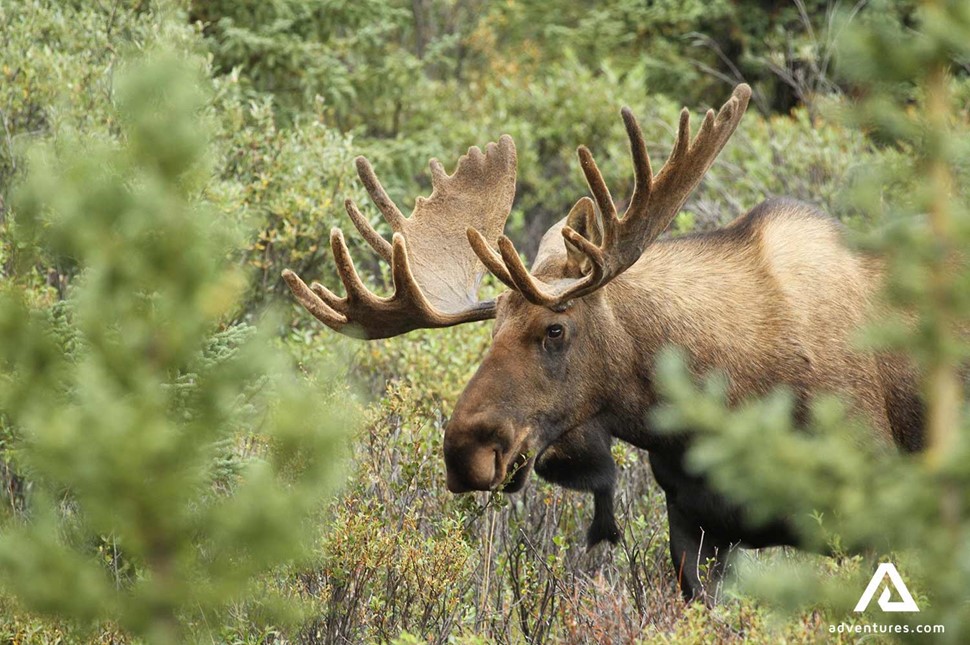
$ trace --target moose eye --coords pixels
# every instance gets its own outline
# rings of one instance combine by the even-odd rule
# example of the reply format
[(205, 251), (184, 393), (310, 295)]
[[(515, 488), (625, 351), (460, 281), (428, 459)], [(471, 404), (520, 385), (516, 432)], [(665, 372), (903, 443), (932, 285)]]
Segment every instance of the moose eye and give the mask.
[(558, 339), (562, 337), (564, 332), (564, 329), (562, 325), (557, 323), (548, 326), (546, 332), (546, 336), (551, 339)]

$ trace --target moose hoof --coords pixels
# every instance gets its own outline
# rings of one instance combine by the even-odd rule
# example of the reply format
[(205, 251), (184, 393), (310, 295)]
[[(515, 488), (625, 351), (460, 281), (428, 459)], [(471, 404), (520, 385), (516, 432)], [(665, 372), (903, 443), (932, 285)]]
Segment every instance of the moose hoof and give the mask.
[(621, 536), (621, 532), (616, 523), (615, 519), (611, 514), (602, 518), (596, 518), (590, 526), (587, 532), (587, 550), (590, 550), (602, 542), (606, 541), (615, 546), (620, 540)]

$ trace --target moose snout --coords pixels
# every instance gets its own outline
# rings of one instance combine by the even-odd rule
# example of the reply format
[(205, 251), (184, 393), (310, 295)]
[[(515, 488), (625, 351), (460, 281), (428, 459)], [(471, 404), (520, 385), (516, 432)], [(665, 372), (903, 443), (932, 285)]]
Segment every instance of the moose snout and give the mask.
[(500, 484), (505, 476), (512, 428), (509, 424), (479, 411), (469, 414), (458, 409), (446, 427), (443, 447), (447, 474), (447, 486), (452, 493), (459, 493), (473, 490), (490, 491)]
[(451, 493), (461, 493), (471, 491), (487, 491), (492, 489), (500, 476), (497, 472), (501, 459), (501, 455), (498, 449), (484, 446), (470, 446), (457, 448), (446, 441), (445, 448), (445, 458), (447, 477), (447, 487)]

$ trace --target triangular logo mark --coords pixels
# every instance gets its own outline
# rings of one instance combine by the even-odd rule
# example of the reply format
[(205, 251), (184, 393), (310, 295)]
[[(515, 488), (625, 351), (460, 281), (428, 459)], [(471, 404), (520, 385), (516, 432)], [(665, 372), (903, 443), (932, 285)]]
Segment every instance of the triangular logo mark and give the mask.
[[(854, 610), (856, 612), (862, 612), (867, 608), (880, 585), (888, 576), (889, 582), (884, 589), (877, 602), (883, 612), (920, 612), (913, 598), (894, 565), (890, 563), (880, 563)], [(894, 587), (901, 600), (890, 601), (890, 585)]]

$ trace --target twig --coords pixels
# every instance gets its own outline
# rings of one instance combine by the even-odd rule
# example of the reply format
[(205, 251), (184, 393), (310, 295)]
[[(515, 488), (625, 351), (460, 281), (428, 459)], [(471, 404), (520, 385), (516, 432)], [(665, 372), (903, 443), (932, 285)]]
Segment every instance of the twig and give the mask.
[(0, 108), (0, 123), (2, 123), (7, 150), (10, 161), (11, 174), (15, 173), (17, 169), (17, 164), (13, 149), (12, 139), (7, 118), (3, 110)]

